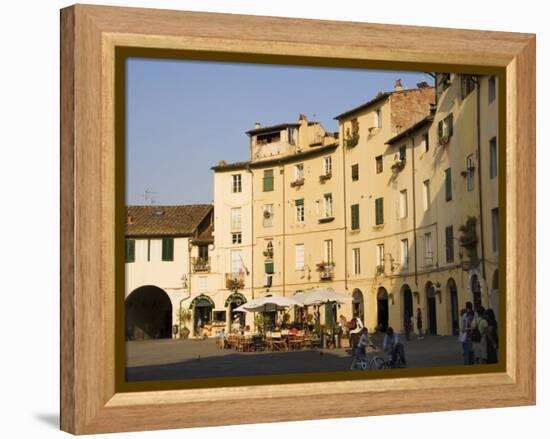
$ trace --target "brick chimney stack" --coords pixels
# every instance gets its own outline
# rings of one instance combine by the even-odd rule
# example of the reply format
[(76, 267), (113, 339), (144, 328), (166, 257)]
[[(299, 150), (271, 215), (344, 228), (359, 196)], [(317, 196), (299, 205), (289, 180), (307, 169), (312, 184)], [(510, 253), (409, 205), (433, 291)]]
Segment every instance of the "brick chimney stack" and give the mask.
[(402, 87), (401, 79), (397, 79), (395, 82), (395, 91), (399, 91), (403, 90), (403, 85)]
[(302, 121), (307, 122), (308, 120), (306, 116), (304, 114), (300, 114), (299, 117), (299, 121), (302, 122)]

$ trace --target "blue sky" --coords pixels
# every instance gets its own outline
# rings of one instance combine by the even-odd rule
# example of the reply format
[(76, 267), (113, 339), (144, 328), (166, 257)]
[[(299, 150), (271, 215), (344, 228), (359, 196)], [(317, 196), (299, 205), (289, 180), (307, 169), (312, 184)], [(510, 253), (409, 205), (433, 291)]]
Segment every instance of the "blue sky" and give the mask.
[(429, 76), (423, 73), (269, 65), (165, 60), (131, 58), (127, 62), (127, 97), (126, 198), (128, 204), (146, 204), (143, 196), (146, 190), (155, 192), (155, 204), (190, 204), (211, 202), (213, 198), (213, 176), (210, 167), (222, 159), (228, 162), (247, 160), (249, 156), (249, 143), (246, 133), (257, 121), (264, 125), (297, 121), (301, 112), (311, 120), (319, 120), (328, 131), (337, 131), (337, 123), (332, 117), (371, 99), (380, 91), (392, 90), (396, 79), (400, 78), (405, 87), (412, 88), (420, 81), (432, 82)]

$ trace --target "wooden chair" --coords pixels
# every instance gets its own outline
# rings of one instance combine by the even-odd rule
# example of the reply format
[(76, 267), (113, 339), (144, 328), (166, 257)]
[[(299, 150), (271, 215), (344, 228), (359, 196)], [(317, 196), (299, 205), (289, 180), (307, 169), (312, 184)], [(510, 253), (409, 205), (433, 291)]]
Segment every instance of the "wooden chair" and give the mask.
[(292, 350), (297, 350), (301, 349), (304, 339), (304, 337), (299, 335), (293, 335), (289, 337), (289, 348)]

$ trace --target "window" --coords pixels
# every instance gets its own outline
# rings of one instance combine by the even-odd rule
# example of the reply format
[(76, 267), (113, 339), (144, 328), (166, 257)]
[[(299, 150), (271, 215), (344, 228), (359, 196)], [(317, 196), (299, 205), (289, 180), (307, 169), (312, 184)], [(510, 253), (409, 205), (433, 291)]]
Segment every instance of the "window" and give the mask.
[(295, 180), (300, 180), (304, 179), (304, 166), (302, 163), (300, 164), (295, 165), (294, 169), (295, 171)]
[(424, 211), (428, 210), (430, 206), (430, 180), (426, 180), (423, 182), (424, 204)]
[(407, 191), (408, 190), (403, 190), (401, 191), (400, 192), (400, 204), (399, 215), (401, 219), (406, 218), (408, 215)]
[(351, 229), (354, 230), (358, 230), (360, 226), (359, 209), (359, 204), (355, 204), (351, 206)]
[(491, 76), (488, 80), (488, 104), (492, 103), (495, 99), (496, 95), (496, 80), (495, 76)]
[(493, 137), (490, 141), (490, 178), (492, 179), (496, 177), (498, 173), (498, 158), (497, 141), (496, 137)]
[(126, 239), (125, 242), (125, 261), (126, 263), (135, 262), (135, 240), (133, 239)]
[(425, 266), (429, 267), (433, 265), (433, 258), (432, 241), (432, 237), (431, 233), (426, 233), (424, 237), (425, 239)]
[(466, 160), (467, 183), (467, 191), (473, 191), (474, 189), (474, 172), (473, 155), (469, 155)]
[(351, 173), (352, 181), (357, 181), (359, 178), (359, 165), (357, 164), (355, 164), (351, 166)]
[(438, 135), (440, 144), (446, 144), (449, 140), (449, 139), (453, 134), (453, 115), (451, 112), (449, 115), (439, 122), (438, 127)]
[(357, 118), (355, 118), (351, 120), (351, 130), (353, 135), (358, 134), (359, 130), (359, 124)]
[(383, 272), (384, 268), (385, 252), (384, 248), (384, 244), (378, 244), (377, 247), (377, 265), (379, 269), (379, 271)]
[(329, 264), (333, 262), (333, 240), (325, 240), (324, 242), (325, 254), (325, 259), (323, 259), (329, 263)]
[(445, 200), (447, 201), (451, 201), (452, 199), (452, 184), (451, 169), (449, 168), (445, 170)]
[(273, 259), (274, 255), (273, 241), (271, 240), (267, 240), (266, 243), (265, 248), (264, 255), (266, 258)]
[(263, 145), (271, 143), (275, 143), (280, 142), (281, 136), (281, 132), (277, 131), (278, 132), (273, 132), (256, 136), (256, 141), (257, 145)]
[(274, 174), (272, 169), (270, 170), (264, 170), (263, 183), (263, 191), (265, 192), (274, 190)]
[(360, 269), (360, 249), (355, 247), (352, 251), (353, 262), (353, 266), (354, 274), (356, 275), (360, 274), (361, 270)]
[(401, 242), (401, 265), (403, 269), (407, 269), (409, 264), (408, 247), (408, 239), (402, 239)]
[(302, 270), (304, 267), (304, 244), (296, 244), (295, 247), (295, 264), (296, 270)]
[(296, 211), (296, 222), (300, 224), (304, 223), (305, 219), (304, 200), (305, 199), (300, 199), (295, 201)]
[(332, 198), (332, 194), (325, 194), (324, 197), (324, 215), (327, 219), (333, 216), (333, 210), (332, 205), (333, 207)]
[(151, 259), (151, 241), (149, 238), (147, 241), (147, 261), (149, 262)]
[(374, 126), (377, 128), (381, 128), (382, 126), (382, 119), (381, 114), (381, 110), (380, 108), (376, 110), (374, 114), (375, 118), (375, 122)]
[(208, 287), (208, 278), (205, 276), (199, 276), (197, 282), (198, 291), (203, 292), (207, 291)]
[(427, 152), (429, 151), (429, 136), (428, 134), (424, 134), (423, 136), (422, 134), (422, 142), (424, 151)]
[(406, 145), (401, 145), (399, 148), (399, 159), (401, 160), (405, 160), (406, 158)]
[(287, 130), (288, 139), (288, 143), (291, 145), (294, 145), (295, 143), (295, 138), (296, 128), (294, 127), (288, 127)]
[(232, 192), (234, 193), (238, 193), (242, 192), (242, 178), (241, 174), (234, 174), (236, 175), (232, 175)]
[(495, 253), (499, 251), (499, 219), (498, 208), (495, 208), (491, 210), (492, 232), (492, 248)]
[(268, 274), (274, 274), (274, 262), (271, 258), (271, 260), (265, 260), (265, 273)]
[(274, 213), (273, 208), (273, 204), (267, 204), (263, 206), (263, 226), (266, 227), (272, 227), (273, 223), (273, 217)]
[(384, 222), (383, 201), (383, 198), (377, 198), (375, 201), (375, 224), (378, 225), (382, 225)]
[(236, 233), (232, 233), (232, 244), (241, 244), (242, 242), (242, 233), (240, 232)]
[(241, 208), (232, 208), (231, 211), (231, 230), (237, 231), (241, 230)]
[(378, 156), (375, 158), (376, 162), (376, 173), (378, 174), (383, 172), (383, 156)]
[(174, 239), (172, 238), (163, 238), (162, 241), (162, 261), (173, 261), (174, 259)]
[(463, 74), (462, 76), (461, 74), (461, 89), (462, 99), (466, 98), (474, 89), (475, 87), (475, 79), (474, 75)]
[(326, 157), (325, 157), (323, 161), (323, 167), (324, 175), (331, 175), (332, 173), (332, 157), (330, 156)]
[(231, 272), (233, 276), (237, 275), (242, 271), (242, 267), (243, 263), (241, 256), (241, 251), (239, 250), (232, 250), (231, 253)]
[(204, 259), (208, 259), (209, 255), (208, 245), (199, 245), (198, 250), (198, 254), (199, 258)]
[(447, 226), (445, 229), (446, 257), (446, 262), (449, 263), (454, 261), (454, 245), (453, 230), (453, 226), (451, 225), (452, 226)]

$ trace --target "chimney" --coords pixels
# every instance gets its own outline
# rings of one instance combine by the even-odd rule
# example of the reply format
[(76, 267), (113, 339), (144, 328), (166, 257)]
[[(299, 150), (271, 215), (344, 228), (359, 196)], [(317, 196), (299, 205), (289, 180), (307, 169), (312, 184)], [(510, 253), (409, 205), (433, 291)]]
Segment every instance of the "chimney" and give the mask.
[(219, 162), (218, 160), (218, 166), (222, 167), (226, 165), (226, 162), (224, 160), (220, 160)]
[(257, 129), (261, 128), (261, 123), (257, 122), (255, 122), (254, 127), (256, 129)]
[(128, 214), (127, 217), (127, 224), (131, 225), (132, 223), (133, 225), (134, 221), (132, 215)]
[(376, 96), (377, 98), (383, 95), (384, 93), (382, 91), (378, 91), (377, 95)]
[(303, 121), (306, 122), (308, 121), (307, 117), (303, 114), (300, 114), (299, 117), (299, 121)]
[(395, 82), (395, 91), (399, 91), (403, 90), (403, 85), (402, 87), (401, 79), (397, 79)]
[(429, 86), (429, 84), (425, 81), (423, 81), (417, 84), (417, 88), (421, 89), (426, 88), (430, 87)]
[(434, 115), (436, 111), (436, 105), (434, 103), (430, 103), (429, 106), (429, 111), (430, 115)]

